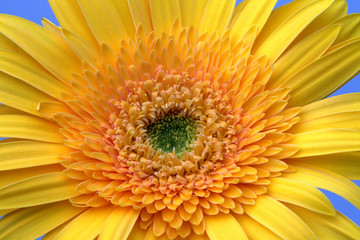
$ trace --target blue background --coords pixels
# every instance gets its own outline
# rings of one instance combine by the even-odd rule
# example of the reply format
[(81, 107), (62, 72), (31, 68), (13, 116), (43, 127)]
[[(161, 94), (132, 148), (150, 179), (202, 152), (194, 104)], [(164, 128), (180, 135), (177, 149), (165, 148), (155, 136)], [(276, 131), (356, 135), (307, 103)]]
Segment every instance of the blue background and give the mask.
[[(0, 0), (0, 12), (8, 14), (15, 15), (28, 19), (41, 25), (41, 20), (43, 17), (59, 25), (47, 1), (45, 0)], [(351, 204), (342, 198), (332, 193), (324, 191), (330, 199), (334, 205), (336, 209), (343, 213), (352, 220), (358, 225), (360, 225), (360, 211)], [(354, 92), (360, 92), (360, 75), (359, 75), (344, 86), (333, 95), (337, 95)], [(360, 12), (360, 0), (347, 0), (349, 8), (348, 13), (353, 13)], [(279, 0), (277, 6), (277, 7), (286, 4), (292, 1), (286, 0)], [(360, 187), (360, 181), (355, 181), (359, 185)]]

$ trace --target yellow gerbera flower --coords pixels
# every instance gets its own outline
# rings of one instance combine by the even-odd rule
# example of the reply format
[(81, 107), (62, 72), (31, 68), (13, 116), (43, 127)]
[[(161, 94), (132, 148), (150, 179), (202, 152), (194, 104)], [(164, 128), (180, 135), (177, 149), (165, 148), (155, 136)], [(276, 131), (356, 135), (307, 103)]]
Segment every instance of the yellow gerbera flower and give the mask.
[(0, 136), (9, 138), (0, 142), (0, 215), (6, 215), (0, 221), (0, 240), (30, 240), (45, 234), (45, 240), (177, 239), (205, 240), (280, 239), (359, 239), (360, 228), (334, 209), (331, 203), (317, 188), (334, 192), (360, 208), (360, 189), (348, 179), (360, 179), (360, 93), (325, 98), (360, 71), (360, 29), (354, 24), (360, 21), (360, 15), (346, 15), (347, 7), (345, 0), (296, 0), (273, 11), (277, 0), (247, 0), (236, 6), (233, 0), (49, 0), (61, 28), (43, 19), (43, 27), (14, 16), (0, 14), (0, 103)]

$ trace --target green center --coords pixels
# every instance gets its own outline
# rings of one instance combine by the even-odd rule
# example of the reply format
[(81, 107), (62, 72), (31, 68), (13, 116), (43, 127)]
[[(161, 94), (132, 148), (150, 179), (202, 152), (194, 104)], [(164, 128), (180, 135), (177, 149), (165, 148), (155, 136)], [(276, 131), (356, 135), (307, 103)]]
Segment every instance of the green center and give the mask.
[(150, 142), (155, 150), (158, 150), (164, 153), (171, 153), (175, 152), (176, 155), (182, 155), (186, 151), (190, 151), (190, 145), (196, 137), (196, 122), (191, 118), (183, 116), (179, 116), (175, 113), (169, 113), (169, 114), (151, 124), (147, 128), (147, 134), (150, 138)]

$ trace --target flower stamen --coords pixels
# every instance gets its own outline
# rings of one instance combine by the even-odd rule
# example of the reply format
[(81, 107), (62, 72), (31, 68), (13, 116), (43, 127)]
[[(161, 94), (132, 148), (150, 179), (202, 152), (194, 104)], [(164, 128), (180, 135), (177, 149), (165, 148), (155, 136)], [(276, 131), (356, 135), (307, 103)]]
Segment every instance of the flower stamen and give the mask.
[(179, 116), (175, 113), (171, 113), (151, 124), (147, 128), (147, 134), (154, 149), (160, 151), (164, 153), (174, 153), (179, 156), (183, 155), (184, 151), (188, 151), (191, 149), (190, 145), (194, 140), (196, 136), (196, 122), (192, 118), (183, 116)]

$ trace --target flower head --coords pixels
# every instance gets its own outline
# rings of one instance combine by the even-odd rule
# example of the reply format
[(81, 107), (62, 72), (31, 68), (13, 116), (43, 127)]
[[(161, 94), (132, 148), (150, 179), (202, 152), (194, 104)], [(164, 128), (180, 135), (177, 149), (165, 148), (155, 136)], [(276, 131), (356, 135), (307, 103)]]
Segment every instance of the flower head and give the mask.
[[(360, 149), (359, 108), (357, 93), (324, 99), (358, 72), (360, 68), (360, 38), (351, 23), (358, 15), (346, 15), (346, 2), (342, 0), (296, 1), (272, 11), (276, 1), (246, 0), (235, 7), (235, 1), (113, 0), (49, 0), (62, 27), (57, 27), (44, 19), (44, 28), (15, 16), (0, 15), (0, 73), (1, 82), (0, 135), (9, 138), (0, 142), (0, 210), (5, 217), (0, 220), (0, 239), (31, 239), (45, 234), (47, 239), (128, 239), (294, 239), (294, 234), (300, 239), (354, 238), (360, 234), (360, 229), (333, 208), (330, 202), (317, 188), (333, 191), (360, 207), (360, 190), (348, 179), (360, 179), (358, 154)], [(331, 226), (335, 223), (345, 231)], [(17, 227), (9, 228), (15, 222)]]

